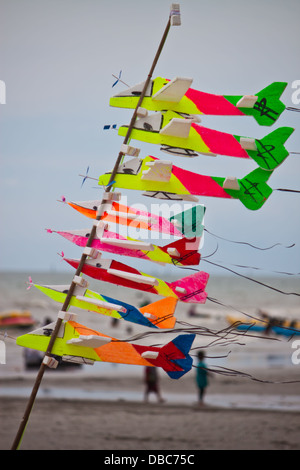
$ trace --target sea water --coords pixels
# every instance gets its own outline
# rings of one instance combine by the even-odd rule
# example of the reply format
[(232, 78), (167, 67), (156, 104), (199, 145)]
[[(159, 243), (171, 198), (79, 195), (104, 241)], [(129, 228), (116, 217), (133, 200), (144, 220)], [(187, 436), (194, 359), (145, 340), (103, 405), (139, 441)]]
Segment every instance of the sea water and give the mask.
[[(198, 335), (193, 345), (206, 348), (210, 357), (219, 357), (218, 364), (229, 364), (227, 357), (232, 351), (236, 354), (230, 354), (231, 365), (241, 364), (251, 367), (261, 367), (268, 358), (268, 365), (287, 365), (291, 363), (292, 349), (286, 338), (282, 338), (274, 349), (274, 342), (266, 341), (257, 342), (257, 335), (246, 337), (224, 336), (215, 341), (214, 332), (218, 333), (229, 326), (227, 316), (231, 315), (248, 320), (259, 317), (261, 311), (280, 318), (300, 319), (300, 304), (298, 295), (300, 288), (299, 277), (283, 276), (259, 277), (247, 272), (246, 278), (231, 274), (223, 276), (217, 275), (210, 276), (206, 290), (208, 298), (205, 304), (190, 304), (181, 302), (177, 304), (175, 315), (177, 319), (176, 328), (185, 329), (189, 332), (189, 328), (197, 326), (204, 329), (202, 334)], [(28, 332), (48, 322), (55, 321), (61, 306), (43, 294), (29, 282), (29, 275), (34, 283), (45, 285), (64, 285), (69, 286), (72, 281), (72, 272), (42, 272), (38, 273), (14, 272), (0, 272), (0, 313), (6, 311), (29, 310), (36, 322), (35, 327), (25, 329), (15, 329), (0, 330), (0, 334), (6, 335), (6, 366), (0, 366), (0, 375), (11, 372), (24, 370), (23, 348), (18, 347), (13, 340), (19, 335)], [(152, 330), (121, 320), (114, 322), (107, 316), (72, 308), (77, 315), (77, 322), (119, 339), (134, 339), (137, 335), (148, 334), (137, 340), (140, 344), (162, 345), (174, 337), (173, 332)], [(160, 296), (99, 281), (89, 279), (89, 289), (109, 296), (117, 300), (122, 300), (137, 307), (143, 304), (158, 301)], [(190, 270), (178, 271), (178, 276), (159, 270), (150, 274), (171, 281), (192, 274)], [(242, 342), (247, 348), (239, 347)], [(212, 358), (210, 362), (216, 363)]]
[[(196, 312), (202, 315), (225, 317), (227, 313), (240, 312), (255, 314), (259, 309), (264, 310), (271, 315), (300, 319), (300, 276), (279, 276), (261, 277), (250, 273), (246, 274), (242, 273), (243, 278), (236, 275), (211, 275), (208, 281), (206, 289), (209, 298), (204, 305), (192, 304), (195, 308)], [(34, 287), (30, 286), (29, 278), (32, 278), (33, 283), (44, 285), (70, 285), (74, 273), (70, 272), (40, 272), (36, 273), (14, 272), (0, 272), (0, 313), (6, 310), (29, 310), (37, 321), (43, 321), (45, 317), (55, 318), (59, 305), (47, 297)], [(161, 298), (160, 296), (99, 281), (89, 278), (89, 289), (102, 293), (116, 299), (123, 300), (136, 306), (149, 302), (155, 302)], [(153, 271), (150, 275), (161, 277), (170, 282), (194, 273), (188, 269), (169, 274), (168, 270), (157, 272)], [(176, 311), (185, 312), (189, 311), (191, 304), (179, 302)], [(90, 321), (96, 326), (99, 322), (99, 315), (93, 314)]]

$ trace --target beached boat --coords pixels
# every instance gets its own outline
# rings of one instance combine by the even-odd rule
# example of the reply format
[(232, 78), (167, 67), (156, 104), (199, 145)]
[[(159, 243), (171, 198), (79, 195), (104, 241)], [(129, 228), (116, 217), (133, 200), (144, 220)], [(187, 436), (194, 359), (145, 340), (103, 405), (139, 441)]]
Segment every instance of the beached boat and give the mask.
[(254, 332), (261, 332), (267, 334), (271, 333), (288, 336), (295, 335), (300, 335), (300, 321), (289, 319), (285, 319), (273, 317), (266, 316), (260, 320), (260, 319), (242, 317), (232, 316), (227, 316), (226, 318), (229, 323), (237, 329), (243, 331), (248, 330)]
[(26, 327), (33, 326), (36, 322), (32, 317), (30, 312), (25, 310), (24, 311), (12, 310), (14, 311), (10, 311), (2, 312), (0, 315), (0, 328), (15, 327)]

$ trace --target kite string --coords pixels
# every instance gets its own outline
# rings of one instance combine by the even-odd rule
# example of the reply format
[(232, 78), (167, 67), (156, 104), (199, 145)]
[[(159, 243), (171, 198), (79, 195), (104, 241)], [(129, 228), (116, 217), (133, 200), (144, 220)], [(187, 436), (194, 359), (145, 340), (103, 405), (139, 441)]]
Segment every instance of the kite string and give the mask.
[[(224, 266), (212, 262), (205, 259), (203, 260), (207, 262), (218, 267), (220, 267), (229, 271), (234, 274), (263, 286), (273, 290), (281, 294), (288, 295), (293, 295), (300, 296), (300, 294), (298, 293), (290, 292), (286, 292), (272, 286), (270, 286), (262, 282), (244, 275)], [(255, 320), (256, 321), (262, 321), (266, 323), (266, 324), (269, 322), (262, 320), (262, 318), (258, 318), (254, 317), (251, 315), (235, 308), (231, 306), (228, 306), (221, 302), (216, 299), (210, 298), (212, 297), (207, 297), (207, 299), (220, 305), (224, 306), (224, 307), (233, 309)], [(198, 269), (180, 266), (176, 266), (182, 269), (190, 269), (197, 272), (201, 272)], [(285, 327), (281, 327), (289, 331), (293, 331), (296, 333), (297, 331), (292, 328), (288, 327), (289, 328)], [(291, 336), (293, 336), (293, 333), (291, 333)]]
[[(235, 311), (244, 315), (254, 320), (254, 321), (258, 321), (261, 323), (265, 323), (267, 327), (272, 319), (269, 317), (265, 320), (261, 317), (256, 317), (237, 308), (226, 304), (217, 299), (215, 299), (211, 297), (207, 297), (207, 301), (208, 300), (216, 304)], [(293, 334), (299, 333), (299, 330), (297, 330), (291, 326), (284, 326), (280, 324), (280, 328), (291, 333), (289, 340), (295, 335)], [(246, 324), (240, 321), (236, 321), (232, 326), (239, 326), (244, 325)], [(250, 328), (255, 324), (251, 324)]]
[[(217, 369), (213, 369), (209, 367), (206, 367), (206, 370), (209, 372), (222, 375), (231, 376), (239, 376), (250, 379), (251, 380), (262, 383), (277, 384), (282, 384), (299, 383), (300, 381), (300, 380), (293, 380), (277, 381), (265, 380), (257, 378), (251, 374), (222, 366), (215, 366), (219, 368)], [(193, 365), (192, 367), (196, 367), (198, 366)]]
[(206, 228), (204, 228), (204, 232), (205, 230), (208, 234), (220, 239), (231, 243), (240, 244), (246, 245), (251, 247), (255, 249), (261, 250), (263, 251), (271, 249), (277, 246), (282, 246), (286, 248), (291, 248), (295, 246), (295, 243), (294, 243), (290, 245), (286, 246), (280, 243), (276, 243), (268, 247), (262, 248), (249, 243), (250, 242), (238, 241), (232, 240), (222, 237), (211, 232)]
[[(264, 340), (281, 341), (276, 338), (264, 337), (263, 338), (259, 335), (249, 335), (248, 332), (251, 326), (245, 331), (233, 331), (235, 327), (235, 324), (223, 329), (219, 331), (214, 331), (204, 327), (200, 327), (195, 325), (187, 324), (190, 328), (176, 328), (172, 331), (177, 333), (186, 332), (207, 336), (212, 336), (215, 338), (208, 345), (195, 347), (190, 350), (194, 352), (197, 350), (217, 345), (225, 346), (229, 344), (236, 344), (235, 338), (226, 338), (231, 334), (237, 337), (242, 336), (256, 337)], [(207, 370), (212, 373), (228, 376), (239, 376), (250, 379), (254, 381), (265, 383), (276, 383), (280, 384), (291, 383), (298, 383), (300, 380), (295, 380), (273, 381), (260, 379), (248, 373), (222, 366), (216, 366), (213, 368), (207, 366)], [(158, 332), (151, 331), (139, 334), (124, 341), (131, 341), (141, 339), (151, 335), (157, 335), (157, 333), (164, 334), (171, 333), (167, 330), (162, 330)], [(218, 357), (210, 357), (210, 359), (214, 359), (227, 358), (231, 352), (230, 350), (228, 353)], [(153, 347), (161, 346), (161, 344), (152, 344)], [(196, 365), (192, 364), (193, 369), (197, 367)], [(178, 322), (184, 326), (185, 322)], [(196, 356), (196, 354), (191, 354), (192, 356)], [(121, 342), (123, 340), (117, 340)]]
[(300, 190), (295, 190), (283, 188), (276, 188), (278, 189), (274, 189), (274, 191), (283, 191), (287, 192), (300, 193)]
[(227, 267), (213, 262), (206, 259), (207, 260), (203, 260), (208, 263), (226, 270), (241, 277), (251, 281), (268, 288), (273, 290), (279, 293), (286, 295), (291, 295), (300, 296), (300, 293), (294, 292), (288, 292), (282, 291), (282, 290), (264, 283), (255, 279), (251, 278), (250, 277), (237, 272)]
[[(217, 342), (222, 345), (229, 343), (237, 342), (237, 338), (248, 336), (252, 338), (257, 338), (262, 339), (261, 335), (249, 334), (248, 332), (253, 324), (246, 330), (240, 331), (235, 329), (237, 324), (244, 324), (241, 322), (237, 322), (224, 328), (219, 330), (215, 330), (202, 326), (196, 325), (183, 321), (177, 321), (176, 323), (180, 325), (180, 327), (175, 327), (171, 331), (167, 329), (146, 331), (124, 339), (114, 339), (114, 342), (122, 343), (123, 342), (132, 342), (146, 338), (151, 336), (164, 335), (185, 333), (211, 337), (214, 339), (205, 347), (213, 346)], [(280, 341), (279, 339), (271, 337), (266, 337), (265, 339), (272, 341)], [(162, 346), (162, 344), (151, 344), (152, 347), (157, 346)], [(237, 343), (243, 345), (246, 343)], [(221, 343), (223, 340), (224, 344)]]
[[(255, 270), (261, 271), (265, 271), (267, 269), (254, 266), (246, 265), (242, 265), (230, 263), (231, 265), (239, 268)], [(277, 274), (285, 275), (290, 276), (296, 276), (300, 275), (300, 272), (296, 273), (292, 273), (283, 271), (269, 271), (269, 272)], [(201, 257), (202, 260), (206, 260), (206, 259), (211, 257), (219, 250), (218, 243), (214, 251), (207, 255)], [(177, 261), (173, 260), (173, 264), (177, 266)]]
[(290, 107), (286, 107), (286, 110), (297, 112), (300, 112), (300, 108)]
[(252, 315), (241, 310), (236, 307), (231, 306), (224, 303), (219, 300), (208, 296), (207, 299), (213, 303), (217, 303), (216, 304), (226, 308), (229, 309), (233, 310), (246, 316), (250, 318), (255, 321), (259, 321), (267, 324), (267, 321), (259, 317), (259, 318)]
[[(255, 270), (260, 271), (266, 271), (266, 269), (261, 267), (246, 265), (242, 265), (238, 264), (230, 263), (230, 265), (238, 268)], [(272, 271), (268, 271), (269, 273), (278, 274), (289, 276), (299, 276), (300, 274), (300, 272), (296, 273), (287, 272), (283, 271), (278, 271), (274, 270)], [(201, 257), (202, 260), (204, 261), (215, 254), (217, 250), (214, 251), (214, 252), (206, 256)]]
[[(234, 274), (243, 278), (251, 281), (258, 284), (282, 294), (287, 295), (291, 295), (300, 296), (300, 293), (294, 292), (286, 292), (274, 287), (245, 275), (237, 272), (227, 267), (217, 263), (215, 263), (204, 258), (202, 258), (203, 261), (211, 264), (218, 267), (226, 270)], [(191, 270), (196, 272), (200, 272), (200, 270), (195, 268), (180, 266), (179, 267), (173, 259), (173, 265), (180, 269)], [(297, 274), (286, 273), (291, 275), (295, 275)]]

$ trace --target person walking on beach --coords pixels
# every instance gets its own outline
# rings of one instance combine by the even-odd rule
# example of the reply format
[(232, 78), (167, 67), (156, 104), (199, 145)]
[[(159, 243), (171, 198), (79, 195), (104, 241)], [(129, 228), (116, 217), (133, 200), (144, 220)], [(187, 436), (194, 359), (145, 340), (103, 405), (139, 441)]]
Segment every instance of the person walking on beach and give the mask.
[(198, 354), (198, 362), (196, 370), (196, 381), (198, 389), (198, 403), (200, 406), (203, 405), (205, 392), (206, 392), (206, 388), (208, 385), (208, 373), (206, 365), (204, 361), (205, 355), (203, 351), (199, 351)]
[(159, 402), (163, 402), (164, 401), (161, 395), (160, 389), (159, 386), (159, 381), (157, 369), (156, 367), (146, 366), (148, 367), (145, 367), (145, 401), (148, 402), (149, 396), (151, 392), (155, 393)]

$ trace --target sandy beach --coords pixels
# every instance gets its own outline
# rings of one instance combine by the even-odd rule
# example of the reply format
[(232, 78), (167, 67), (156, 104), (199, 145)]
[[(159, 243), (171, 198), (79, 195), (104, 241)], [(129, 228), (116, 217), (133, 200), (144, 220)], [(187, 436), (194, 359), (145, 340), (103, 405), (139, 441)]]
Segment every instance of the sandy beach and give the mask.
[[(148, 403), (144, 403), (144, 387), (142, 375), (96, 377), (70, 371), (66, 373), (49, 371), (45, 375), (21, 445), (21, 450), (113, 450), (117, 451), (134, 450), (156, 451), (163, 450), (173, 451), (226, 450), (300, 450), (300, 383), (294, 382), (299, 379), (298, 368), (289, 369), (275, 368), (268, 371), (251, 371), (252, 377), (273, 382), (287, 380), (292, 383), (266, 383), (244, 377), (226, 377), (218, 375), (212, 377), (207, 393), (205, 406), (197, 406), (194, 378), (192, 373), (175, 382), (161, 374), (160, 381), (164, 402), (159, 404), (152, 394)], [(28, 397), (20, 396), (22, 388), (28, 393), (32, 386), (35, 373), (0, 380), (2, 391), (9, 387), (19, 390), (19, 396), (5, 396), (1, 397), (0, 428), (0, 450), (10, 449), (25, 409)], [(122, 392), (119, 398), (113, 395), (117, 390)], [(101, 392), (103, 398), (94, 396), (94, 392)], [(78, 396), (69, 394), (70, 390), (77, 391)]]
[[(144, 367), (118, 364), (100, 363), (82, 368), (47, 370), (42, 381), (37, 397), (21, 446), (21, 450), (96, 450), (121, 452), (130, 451), (161, 452), (165, 451), (238, 450), (300, 450), (300, 366), (292, 363), (293, 340), (282, 336), (267, 337), (254, 333), (247, 336), (232, 333), (228, 337), (224, 311), (212, 311), (205, 307), (206, 316), (189, 317), (179, 305), (178, 319), (206, 327), (208, 333), (196, 337), (191, 354), (196, 361), (197, 347), (204, 347), (207, 354), (207, 363), (215, 372), (211, 373), (204, 406), (197, 406), (197, 393), (194, 368), (178, 380), (173, 380), (162, 370), (158, 370), (164, 403), (158, 403), (154, 395), (150, 395), (150, 403), (144, 403)], [(6, 339), (6, 364), (0, 365), (0, 450), (9, 450), (13, 443), (25, 410), (38, 371), (24, 369), (23, 349), (16, 345), (13, 338), (24, 332), (12, 331)], [(128, 338), (127, 325), (120, 322), (119, 327), (112, 326), (110, 320), (85, 312), (79, 315), (82, 322), (116, 337)], [(40, 293), (32, 290), (26, 292), (26, 305), (40, 321), (53, 312), (53, 305), (46, 303), (41, 312)], [(165, 333), (140, 339), (142, 344), (166, 344), (174, 334)], [(245, 375), (224, 374), (230, 370), (239, 371)], [(137, 335), (141, 331), (134, 325), (130, 334)], [(262, 297), (267, 304), (275, 301), (272, 294), (269, 299)], [(253, 294), (243, 290), (250, 297), (247, 305), (251, 305)], [(296, 314), (298, 310), (296, 300), (291, 307)], [(130, 302), (137, 305), (139, 299), (133, 298)], [(209, 331), (224, 333), (210, 336)], [(278, 303), (278, 307), (282, 312), (282, 304)]]

